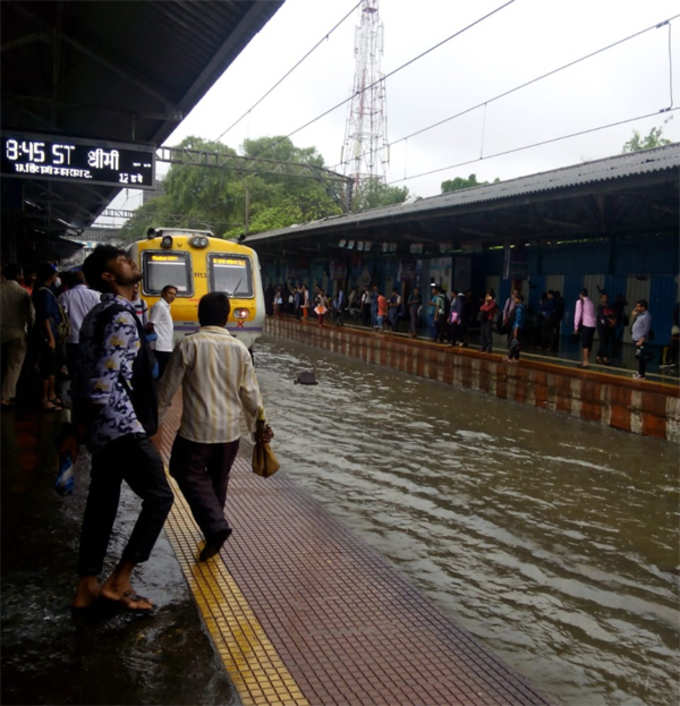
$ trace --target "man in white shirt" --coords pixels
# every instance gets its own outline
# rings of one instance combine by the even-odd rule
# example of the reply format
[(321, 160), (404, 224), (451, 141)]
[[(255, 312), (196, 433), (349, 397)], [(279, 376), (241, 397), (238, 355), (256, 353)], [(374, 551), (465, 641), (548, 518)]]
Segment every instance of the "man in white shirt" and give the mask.
[(163, 373), (173, 351), (174, 326), (170, 310), (170, 306), (177, 296), (177, 288), (173, 285), (165, 285), (161, 292), (161, 298), (150, 310), (149, 320), (153, 325), (155, 334), (157, 335), (155, 351), (159, 366), (159, 374), (162, 378)]
[(30, 296), (26, 290), (16, 281), (19, 273), (17, 265), (6, 265), (3, 269), (0, 281), (0, 342), (2, 346), (4, 375), (2, 381), (2, 387), (0, 404), (4, 407), (10, 406), (11, 400), (15, 397), (17, 384), (22, 368), (26, 352), (26, 338), (28, 328), (32, 325), (35, 315)]
[(67, 290), (58, 297), (59, 302), (69, 318), (70, 326), (69, 334), (66, 340), (67, 364), (70, 373), (73, 374), (77, 367), (77, 354), (79, 343), (80, 328), (87, 313), (100, 302), (100, 293), (89, 288), (85, 283), (85, 277), (81, 270), (63, 273)]
[[(231, 335), (226, 328), (230, 305), (228, 297), (224, 292), (213, 292), (201, 297), (198, 308), (200, 330), (182, 339), (175, 349), (159, 386), (159, 407), (161, 415), (167, 410), (178, 387), (182, 385), (182, 421), (173, 445), (169, 467), (170, 473), (177, 481), (206, 540), (198, 560), (204, 561), (217, 553), (232, 531), (224, 515), (230, 469), (237, 454), (240, 437), (240, 421), (243, 416), (250, 430), (254, 431), (262, 400), (251, 357), (247, 347)], [(266, 442), (272, 437), (269, 429)]]

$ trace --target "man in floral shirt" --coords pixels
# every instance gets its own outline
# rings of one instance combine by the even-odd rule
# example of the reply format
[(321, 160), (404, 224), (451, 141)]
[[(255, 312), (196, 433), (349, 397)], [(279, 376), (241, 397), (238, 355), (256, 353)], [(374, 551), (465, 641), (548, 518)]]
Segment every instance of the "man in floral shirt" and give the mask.
[[(82, 527), (78, 566), (80, 579), (73, 605), (74, 610), (88, 608), (98, 599), (107, 599), (130, 611), (149, 612), (154, 608), (149, 600), (136, 594), (129, 581), (135, 565), (148, 559), (172, 504), (173, 496), (166, 479), (161, 458), (149, 438), (156, 428), (145, 428), (146, 418), (133, 403), (142, 391), (152, 390), (151, 370), (139, 365), (145, 359), (146, 349), (132, 302), (136, 283), (141, 279), (135, 264), (124, 251), (109, 245), (101, 245), (84, 261), (83, 270), (90, 286), (102, 292), (101, 302), (90, 311), (83, 322), (80, 333), (80, 358), (75, 383), (78, 417), (85, 422), (87, 443), (92, 455), (91, 481)], [(119, 562), (107, 580), (101, 585), (97, 577), (101, 573), (114, 520), (117, 513), (121, 484), (123, 479), (143, 501), (139, 517)]]

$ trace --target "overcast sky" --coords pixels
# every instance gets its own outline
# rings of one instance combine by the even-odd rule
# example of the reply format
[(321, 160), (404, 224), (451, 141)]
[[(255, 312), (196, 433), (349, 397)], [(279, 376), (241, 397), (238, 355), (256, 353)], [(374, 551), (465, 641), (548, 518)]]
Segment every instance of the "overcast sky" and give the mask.
[[(665, 138), (680, 141), (680, 113), (667, 113), (586, 135), (416, 178), (403, 178), (492, 154), (669, 107), (671, 103), (668, 27), (658, 28), (495, 102), (457, 119), (405, 141), (398, 141), (408, 134), (489, 99), (543, 73), (680, 13), (680, 4), (675, 0), (519, 0), (386, 80), (387, 140), (393, 143), (386, 181), (407, 186), (412, 194), (423, 197), (438, 194), (442, 180), (476, 173), (478, 180), (507, 179), (620, 153), (635, 128), (645, 136), (653, 126), (662, 126)], [(287, 0), (262, 30), (250, 43), (165, 143), (173, 146), (190, 134), (214, 140), (256, 101), (355, 5), (358, 0)], [(354, 34), (361, 17), (358, 9), (264, 101), (221, 139), (226, 144), (238, 150), (246, 138), (289, 134), (351, 94), (354, 71)], [(504, 0), (415, 0), (380, 0), (380, 15), (384, 28), (383, 75), (404, 63), (502, 4)], [(331, 169), (339, 163), (349, 103), (291, 137), (297, 147), (316, 146)], [(680, 18), (672, 23), (673, 106), (680, 105)]]

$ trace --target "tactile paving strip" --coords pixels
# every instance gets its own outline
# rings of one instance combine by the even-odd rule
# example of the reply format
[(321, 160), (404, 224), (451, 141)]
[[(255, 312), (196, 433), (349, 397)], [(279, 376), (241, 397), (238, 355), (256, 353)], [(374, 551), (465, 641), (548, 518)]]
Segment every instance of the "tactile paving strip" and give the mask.
[[(233, 578), (218, 555), (206, 562), (196, 563), (196, 557), (202, 545), (202, 535), (175, 481), (169, 477), (175, 498), (165, 529), (216, 649), (239, 695), (244, 706), (308, 706), (308, 702), (286, 668)], [(159, 435), (161, 451), (167, 459), (172, 443), (171, 428), (177, 426), (178, 418), (174, 408), (168, 416), (166, 425)]]
[[(384, 560), (333, 518), (312, 498), (289, 479), (283, 470), (270, 479), (260, 479), (250, 471), (248, 461), (239, 455), (232, 470), (226, 512), (234, 531), (219, 556), (199, 568), (194, 564), (200, 532), (194, 527), (190, 538), (173, 540), (183, 545), (183, 567), (192, 581), (208, 572), (213, 576), (195, 595), (211, 631), (216, 627), (228, 649), (219, 651), (240, 694), (260, 699), (284, 697), (281, 682), (289, 691), (291, 704), (301, 697), (314, 706), (357, 705), (407, 706), (445, 704), (546, 704), (544, 697), (456, 626)], [(259, 642), (271, 666), (249, 664), (241, 647), (243, 641), (254, 650)], [(162, 447), (167, 454), (174, 431), (164, 428)], [(186, 522), (188, 509), (179, 498), (176, 506)], [(266, 692), (259, 678), (262, 673), (271, 679)], [(278, 662), (285, 666), (290, 682), (278, 672)], [(176, 402), (171, 414), (176, 423), (180, 406)], [(206, 586), (210, 586), (211, 598), (205, 601)], [(261, 700), (248, 703), (281, 703)]]

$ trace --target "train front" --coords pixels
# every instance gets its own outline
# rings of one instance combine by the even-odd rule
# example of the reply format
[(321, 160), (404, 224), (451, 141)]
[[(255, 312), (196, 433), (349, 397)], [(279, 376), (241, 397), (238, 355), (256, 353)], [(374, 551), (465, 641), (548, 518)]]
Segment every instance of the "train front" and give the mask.
[(249, 348), (262, 334), (264, 319), (264, 299), (261, 282), (259, 261), (257, 255), (252, 249), (233, 242), (213, 237), (210, 232), (163, 228), (151, 230), (148, 239), (136, 242), (129, 250), (143, 272), (142, 295), (150, 307), (157, 302), (164, 286), (173, 284), (177, 289), (177, 297), (171, 306), (176, 339), (198, 328), (198, 302), (203, 295), (212, 291), (225, 291), (229, 296), (232, 305), (226, 328)]

